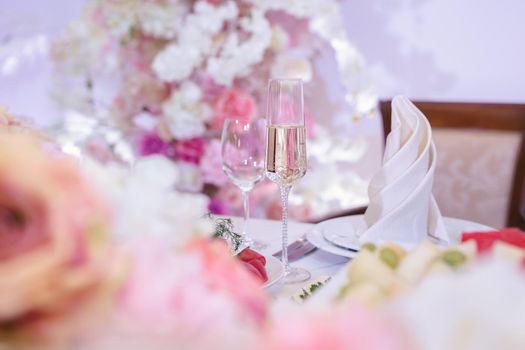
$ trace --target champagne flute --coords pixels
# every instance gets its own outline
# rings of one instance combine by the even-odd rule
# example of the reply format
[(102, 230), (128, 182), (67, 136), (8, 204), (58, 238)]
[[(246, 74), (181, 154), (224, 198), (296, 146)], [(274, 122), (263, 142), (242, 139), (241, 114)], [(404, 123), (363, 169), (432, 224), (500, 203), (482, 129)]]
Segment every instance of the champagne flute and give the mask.
[(249, 194), (257, 182), (263, 178), (264, 166), (264, 148), (263, 139), (259, 124), (256, 120), (252, 121), (245, 121), (237, 119), (227, 119), (224, 124), (222, 133), (221, 142), (222, 166), (223, 170), (233, 183), (241, 190), (243, 198), (244, 220), (242, 234), (243, 241), (241, 246), (246, 247), (252, 247), (256, 249), (262, 249), (267, 246), (263, 242), (255, 241), (251, 238), (248, 232), (249, 210)]
[(287, 249), (288, 239), (287, 235), (288, 197), (292, 184), (305, 175), (307, 167), (306, 150), (306, 133), (304, 115), (303, 87), (301, 79), (273, 79), (269, 81), (268, 96), (267, 123), (266, 154), (265, 169), (267, 177), (279, 186), (282, 205), (282, 260), (285, 270), (284, 283), (295, 283), (308, 280), (311, 276), (309, 272), (302, 268), (293, 267), (289, 266)]

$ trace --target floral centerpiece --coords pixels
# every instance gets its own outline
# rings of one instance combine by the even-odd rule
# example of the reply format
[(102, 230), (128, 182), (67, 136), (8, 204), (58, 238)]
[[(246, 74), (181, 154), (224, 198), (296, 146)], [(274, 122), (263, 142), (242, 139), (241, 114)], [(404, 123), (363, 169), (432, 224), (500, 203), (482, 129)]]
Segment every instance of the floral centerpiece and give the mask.
[[(225, 118), (249, 119), (262, 117), (264, 113), (267, 80), (273, 77), (296, 77), (308, 82), (313, 79), (315, 71), (314, 59), (327, 42), (333, 48), (343, 85), (347, 88), (347, 97), (357, 115), (365, 115), (375, 107), (375, 98), (366, 80), (359, 77), (363, 74), (363, 61), (355, 48), (347, 41), (338, 3), (333, 0), (289, 1), (227, 0), (165, 0), (145, 1), (137, 0), (115, 1), (89, 0), (81, 19), (72, 23), (67, 31), (54, 44), (53, 53), (58, 73), (57, 98), (67, 106), (95, 117), (101, 125), (109, 124), (117, 128), (139, 156), (161, 154), (178, 163), (183, 180), (179, 185), (182, 190), (206, 193), (212, 197), (211, 211), (222, 214), (235, 214), (241, 209), (240, 193), (227, 180), (221, 169), (219, 136)], [(278, 213), (279, 200), (267, 195), (275, 189), (271, 183), (256, 187), (253, 196), (254, 208), (259, 215), (273, 217)], [(292, 201), (291, 216), (306, 219), (312, 211), (304, 201)], [(315, 137), (314, 116), (307, 112), (307, 124), (310, 139)], [(92, 144), (101, 138), (84, 139), (86, 149), (100, 149)], [(86, 89), (77, 94), (79, 85), (69, 85), (72, 80), (83, 82)], [(102, 77), (109, 77), (110, 84), (104, 84)]]

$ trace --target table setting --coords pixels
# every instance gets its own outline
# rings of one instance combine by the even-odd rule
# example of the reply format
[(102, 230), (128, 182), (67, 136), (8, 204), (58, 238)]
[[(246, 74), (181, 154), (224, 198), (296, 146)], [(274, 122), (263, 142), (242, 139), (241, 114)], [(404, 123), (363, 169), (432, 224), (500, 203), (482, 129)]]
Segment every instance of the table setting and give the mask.
[[(197, 0), (193, 1), (87, 1), (83, 14), (56, 37), (50, 47), (56, 78), (53, 95), (64, 109), (64, 120), (49, 128), (40, 127), (0, 106), (0, 349), (79, 350), (147, 349), (352, 350), (525, 349), (525, 232), (516, 227), (495, 227), (443, 214), (435, 198), (434, 178), (440, 157), (428, 116), (404, 94), (392, 98), (381, 163), (366, 181), (352, 169), (373, 150), (360, 139), (358, 125), (372, 119), (379, 103), (364, 71), (364, 61), (346, 35), (341, 5), (334, 0), (280, 1)], [(327, 107), (331, 99), (324, 95), (317, 61), (326, 47), (332, 51), (334, 75), (344, 91), (345, 114)], [(345, 205), (354, 208), (367, 204), (363, 214), (337, 215)]]

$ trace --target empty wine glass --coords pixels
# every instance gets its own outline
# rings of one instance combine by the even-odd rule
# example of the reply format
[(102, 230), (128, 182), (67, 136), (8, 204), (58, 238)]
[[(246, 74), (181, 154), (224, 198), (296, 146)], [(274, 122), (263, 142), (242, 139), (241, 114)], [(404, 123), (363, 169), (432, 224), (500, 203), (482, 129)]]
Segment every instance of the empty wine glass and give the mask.
[(224, 124), (223, 128), (221, 141), (222, 163), (223, 170), (235, 185), (241, 190), (243, 198), (244, 216), (244, 220), (242, 233), (243, 241), (243, 246), (258, 249), (266, 248), (266, 244), (252, 239), (248, 232), (249, 208), (249, 194), (257, 182), (263, 178), (264, 166), (264, 145), (263, 141), (264, 133), (261, 132), (260, 120), (246, 121), (235, 119), (227, 119)]
[(266, 155), (265, 168), (267, 177), (279, 186), (282, 204), (282, 260), (285, 270), (284, 283), (295, 283), (308, 280), (311, 274), (305, 269), (289, 266), (287, 246), (288, 242), (287, 230), (288, 204), (288, 196), (293, 184), (305, 175), (307, 167), (306, 150), (306, 133), (304, 115), (303, 87), (301, 79), (274, 79), (269, 82), (268, 98), (267, 121)]

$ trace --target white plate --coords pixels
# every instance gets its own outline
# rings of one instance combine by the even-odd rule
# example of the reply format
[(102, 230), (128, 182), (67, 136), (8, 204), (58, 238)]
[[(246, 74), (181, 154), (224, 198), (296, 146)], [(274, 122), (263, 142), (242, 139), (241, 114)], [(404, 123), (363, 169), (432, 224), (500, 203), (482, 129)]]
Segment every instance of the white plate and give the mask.
[[(317, 226), (324, 228), (333, 229), (333, 228), (340, 229), (342, 225), (348, 225), (362, 220), (362, 215), (357, 215), (333, 219), (321, 223), (315, 226), (307, 235), (308, 239), (315, 245), (314, 241), (327, 248), (317, 247), (332, 253), (349, 257), (353, 257), (358, 253), (339, 248), (327, 242), (323, 237), (323, 232)], [(331, 303), (337, 296), (342, 286), (349, 282), (346, 274), (348, 263), (336, 274), (332, 278), (328, 283), (310, 297), (308, 302), (314, 304), (319, 304), (323, 305)], [(458, 243), (462, 232), (467, 231), (493, 231), (494, 229), (485, 225), (456, 218), (444, 217), (444, 223), (453, 240)], [(326, 225), (320, 225), (324, 223), (329, 223)]]
[[(314, 226), (307, 234), (307, 239), (318, 248), (336, 255), (352, 258), (357, 254), (356, 252), (333, 244), (326, 240), (324, 236), (335, 235), (349, 235), (354, 232), (354, 228), (361, 224), (363, 220), (363, 215), (356, 215), (352, 216), (347, 216), (333, 219), (322, 222)], [(451, 235), (453, 242), (459, 242), (461, 233), (465, 231), (485, 231), (494, 230), (493, 228), (477, 223), (449, 217), (444, 217), (444, 224), (449, 234)]]
[(273, 256), (265, 256), (266, 261), (266, 265), (265, 267), (268, 278), (267, 282), (262, 287), (267, 288), (279, 281), (284, 275), (284, 267), (280, 260)]

